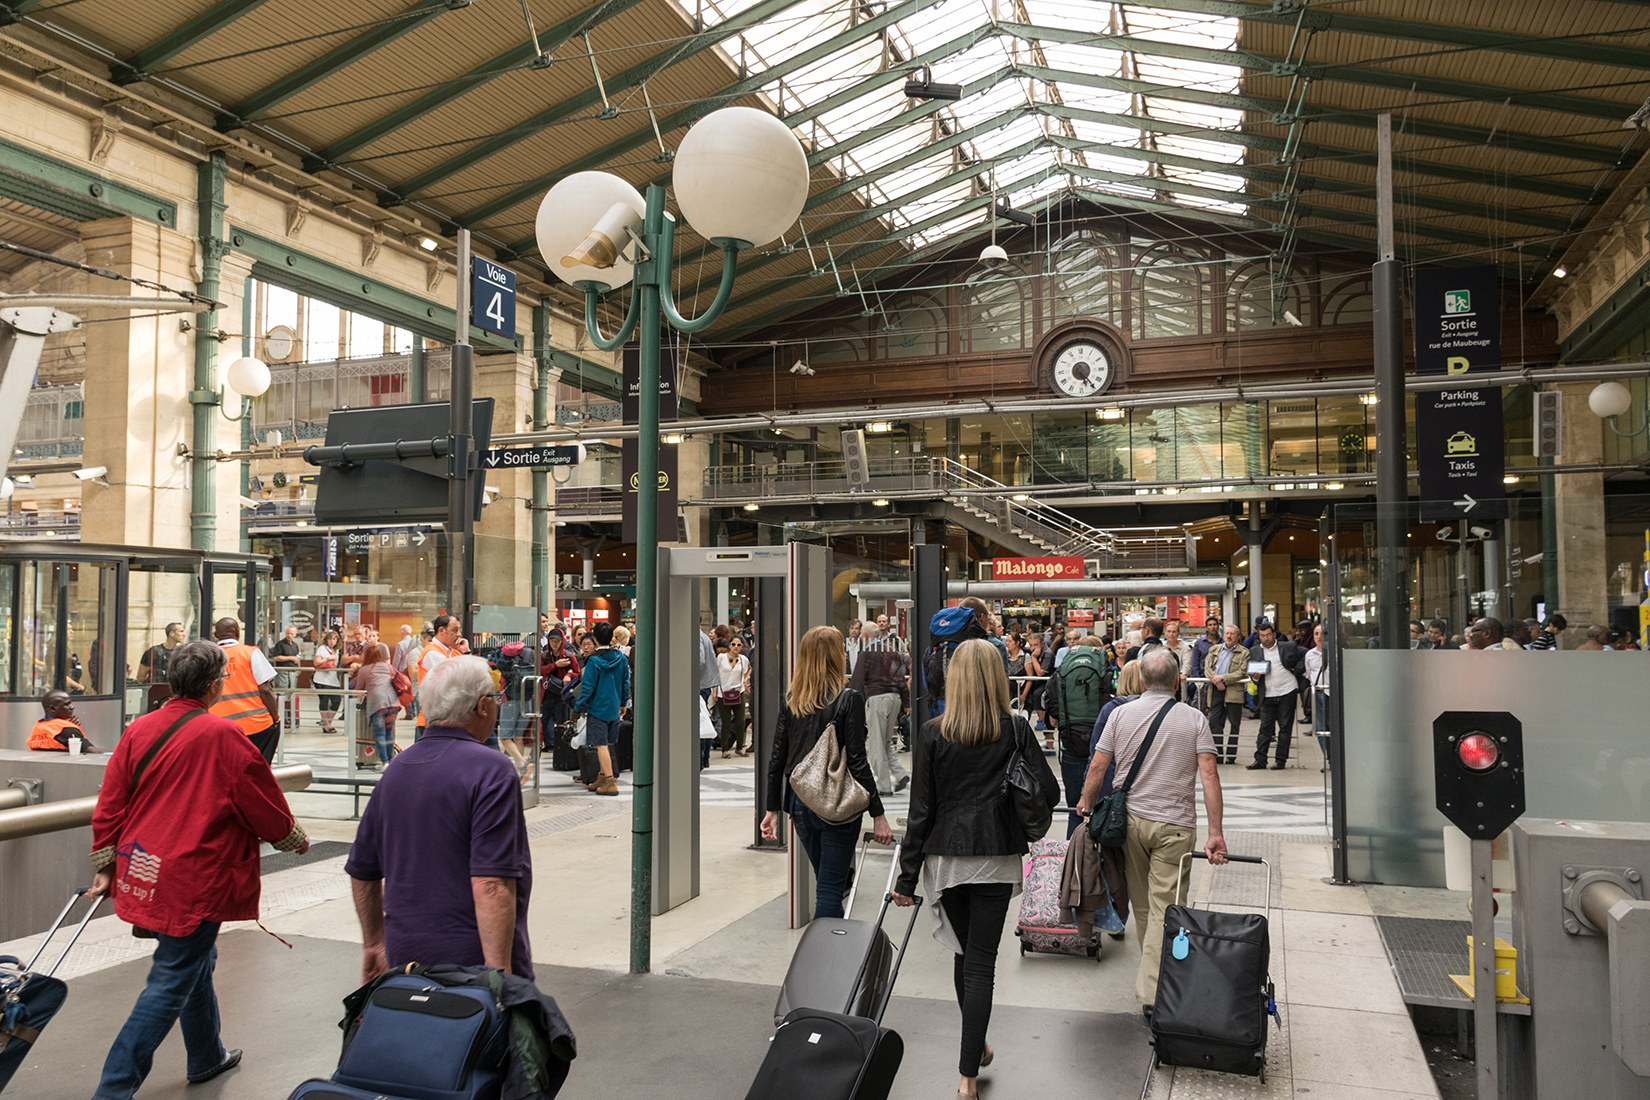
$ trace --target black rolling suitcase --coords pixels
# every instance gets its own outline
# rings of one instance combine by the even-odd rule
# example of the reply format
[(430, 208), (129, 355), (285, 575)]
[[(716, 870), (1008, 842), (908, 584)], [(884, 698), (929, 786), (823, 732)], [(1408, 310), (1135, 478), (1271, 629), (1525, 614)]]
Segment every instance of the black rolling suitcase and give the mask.
[[(1156, 1002), (1151, 1019), (1152, 1067), (1162, 1064), (1264, 1077), (1268, 1014), (1277, 1015), (1269, 975), (1269, 928), (1266, 914), (1213, 912), (1182, 905), (1178, 902), (1167, 908)], [(1266, 868), (1267, 911), (1270, 905), (1271, 871), (1269, 863), (1258, 857), (1229, 855), (1231, 862), (1260, 864)], [(1203, 852), (1193, 852), (1184, 858), (1207, 859)]]
[(618, 741), (613, 748), (612, 756), (616, 775), (621, 772), (632, 770), (634, 751), (634, 728), (631, 719), (621, 719), (619, 725)]
[[(852, 887), (844, 905), (844, 918), (815, 918), (806, 927), (794, 953), (775, 1006), (774, 1019), (777, 1026), (797, 1008), (833, 1009), (849, 1003), (849, 1014), (870, 1018), (887, 992), (894, 952), (890, 938), (878, 923), (851, 919), (854, 901), (863, 875), (865, 859), (874, 834), (865, 832)], [(884, 893), (890, 892), (898, 870), (900, 848), (896, 841)], [(863, 959), (863, 980), (855, 977)]]
[[(887, 987), (871, 1018), (811, 1008), (799, 1008), (789, 1013), (775, 1035), (745, 1100), (887, 1100), (903, 1057), (903, 1042), (899, 1034), (880, 1025), (924, 900), (918, 896), (893, 965)], [(851, 1010), (870, 959), (863, 959), (844, 1007)], [(893, 896), (886, 893), (876, 923), (879, 928)]]
[(570, 742), (576, 731), (574, 723), (569, 721), (555, 727), (552, 746), (551, 765), (553, 770), (561, 772), (577, 772), (580, 766), (579, 750), (573, 747)]
[(4, 1090), (21, 1065), (29, 1050), (65, 1002), (67, 991), (65, 982), (53, 976), (103, 902), (101, 897), (95, 900), (50, 969), (42, 973), (32, 970), (77, 900), (89, 891), (81, 887), (74, 894), (42, 941), (32, 958), (25, 964), (10, 956), (0, 956), (0, 1092)]

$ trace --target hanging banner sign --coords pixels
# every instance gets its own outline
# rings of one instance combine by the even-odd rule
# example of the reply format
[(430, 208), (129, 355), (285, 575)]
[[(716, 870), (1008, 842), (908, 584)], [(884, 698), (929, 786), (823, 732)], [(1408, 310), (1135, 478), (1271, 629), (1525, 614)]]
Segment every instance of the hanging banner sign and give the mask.
[[(678, 534), (677, 446), (661, 443), (658, 449), (659, 467), (657, 474), (657, 536), (660, 541), (674, 541)], [(622, 440), (621, 453), (621, 474), (625, 492), (622, 508), (622, 539), (635, 543), (639, 474), (639, 448), (637, 438)], [(640, 420), (639, 347), (634, 343), (625, 346), (622, 354), (623, 376), (622, 421), (628, 425), (636, 425)], [(674, 348), (666, 344), (660, 352), (660, 378), (657, 398), (661, 425), (678, 419), (678, 397), (676, 389), (676, 362)]]
[(1060, 556), (1056, 557), (1016, 558), (994, 558), (992, 562), (992, 580), (1028, 580), (1083, 579), (1085, 575), (1084, 560), (1081, 556)]
[(1461, 376), (1462, 387), (1416, 393), (1416, 447), (1422, 521), (1506, 518), (1502, 393), (1499, 386), (1472, 388), (1470, 375), (1498, 370), (1501, 366), (1499, 276), (1493, 266), (1469, 268), (1429, 268), (1416, 271), (1414, 290), (1415, 362), (1419, 375)]

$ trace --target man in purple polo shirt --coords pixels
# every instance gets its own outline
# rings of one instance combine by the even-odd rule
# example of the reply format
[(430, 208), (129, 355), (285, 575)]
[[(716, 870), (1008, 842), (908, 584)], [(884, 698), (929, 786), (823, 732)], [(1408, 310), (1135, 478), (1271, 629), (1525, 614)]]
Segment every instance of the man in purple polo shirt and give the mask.
[(423, 738), (397, 756), (376, 787), (363, 815), (345, 867), (363, 934), (362, 982), (409, 963), (485, 965), (534, 979), (526, 922), (532, 878), (530, 853), (517, 776), (508, 758), (482, 744), (495, 728), (500, 702), (486, 661), (476, 656), (449, 658), (424, 676), (417, 695), (429, 722)]

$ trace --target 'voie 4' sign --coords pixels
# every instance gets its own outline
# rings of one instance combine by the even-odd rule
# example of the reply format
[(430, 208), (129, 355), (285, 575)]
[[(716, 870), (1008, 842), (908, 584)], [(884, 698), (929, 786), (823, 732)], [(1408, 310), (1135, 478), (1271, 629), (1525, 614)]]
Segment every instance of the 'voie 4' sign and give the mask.
[(477, 327), (513, 341), (516, 334), (516, 275), (500, 265), (477, 256), (472, 262), (471, 322)]

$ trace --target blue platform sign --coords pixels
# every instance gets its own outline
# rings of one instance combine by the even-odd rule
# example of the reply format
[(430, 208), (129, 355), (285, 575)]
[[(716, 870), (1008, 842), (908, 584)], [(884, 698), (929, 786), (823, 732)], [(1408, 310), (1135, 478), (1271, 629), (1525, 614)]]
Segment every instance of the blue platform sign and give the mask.
[(513, 341), (516, 334), (516, 275), (505, 267), (481, 257), (475, 257), (472, 262), (471, 322), (477, 327)]

